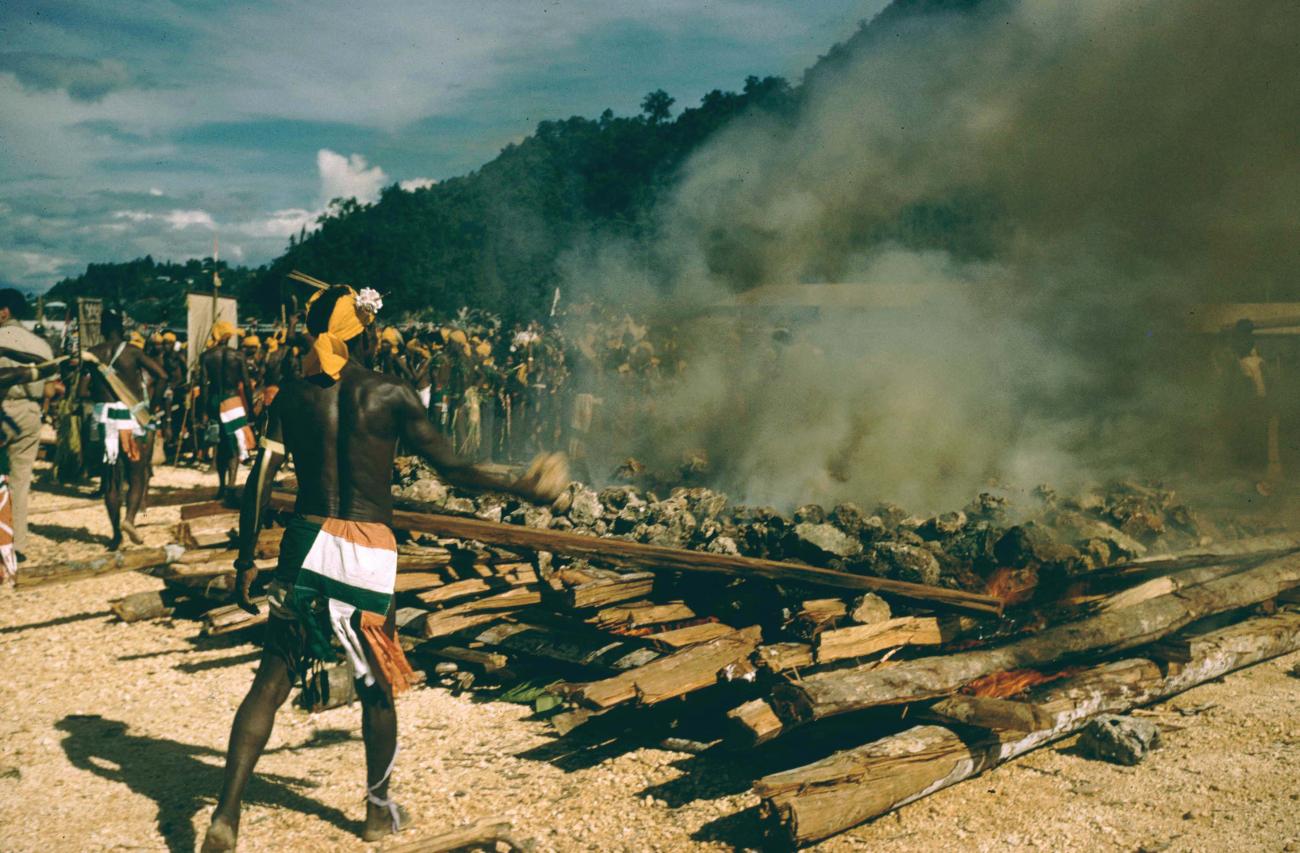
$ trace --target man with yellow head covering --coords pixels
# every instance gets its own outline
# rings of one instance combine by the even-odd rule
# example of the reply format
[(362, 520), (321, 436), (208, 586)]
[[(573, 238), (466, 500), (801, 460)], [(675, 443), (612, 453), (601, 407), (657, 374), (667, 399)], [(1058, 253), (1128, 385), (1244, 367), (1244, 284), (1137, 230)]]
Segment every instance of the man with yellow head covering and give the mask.
[(236, 586), (237, 601), (250, 610), (257, 570), (252, 558), (271, 484), (286, 456), (292, 456), (299, 483), (294, 515), (287, 523), (273, 580), (266, 587), (271, 614), (255, 683), (235, 717), (224, 783), (204, 844), (204, 850), (232, 850), (236, 847), (241, 795), (270, 732), (277, 706), (289, 695), (292, 682), (305, 676), (317, 663), (335, 660), (338, 645), (351, 663), (363, 709), (362, 723), (367, 769), (367, 812), (362, 836), (369, 842), (400, 829), (404, 813), (387, 796), (396, 753), (396, 718), (392, 699), (413, 677), (396, 639), (393, 600), (398, 551), (392, 530), (392, 472), (397, 441), (435, 465), (444, 481), (469, 488), (511, 491), (527, 499), (550, 503), (568, 482), (563, 457), (544, 456), (520, 479), (506, 478), (458, 458), (430, 422), (411, 385), (370, 369), (378, 342), (371, 325), (383, 301), (373, 290), (333, 287), (318, 294), (309, 305), (306, 328), (315, 339), (304, 360), (304, 377), (287, 378), (269, 411), (265, 438), (244, 492)]
[(208, 444), (216, 446), (216, 466), (219, 479), (218, 500), (232, 499), (235, 493), (239, 464), (250, 457), (254, 447), (254, 437), (251, 425), (253, 382), (246, 357), (242, 351), (225, 345), (239, 330), (226, 320), (214, 323), (205, 351), (199, 358), (200, 396), (196, 410), (204, 420), (202, 432)]

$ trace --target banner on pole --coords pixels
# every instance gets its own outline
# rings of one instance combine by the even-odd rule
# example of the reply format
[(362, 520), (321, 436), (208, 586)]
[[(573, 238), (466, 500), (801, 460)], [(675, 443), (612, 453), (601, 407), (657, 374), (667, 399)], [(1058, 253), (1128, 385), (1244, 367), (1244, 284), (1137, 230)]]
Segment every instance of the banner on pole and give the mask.
[[(188, 320), (187, 325), (187, 335), (189, 343), (187, 350), (187, 369), (192, 372), (203, 350), (215, 322), (225, 321), (237, 326), (237, 299), (222, 297), (215, 300), (215, 316), (214, 312), (214, 300), (211, 294), (191, 293), (187, 295)], [(232, 349), (238, 347), (236, 336), (232, 336), (227, 345)]]

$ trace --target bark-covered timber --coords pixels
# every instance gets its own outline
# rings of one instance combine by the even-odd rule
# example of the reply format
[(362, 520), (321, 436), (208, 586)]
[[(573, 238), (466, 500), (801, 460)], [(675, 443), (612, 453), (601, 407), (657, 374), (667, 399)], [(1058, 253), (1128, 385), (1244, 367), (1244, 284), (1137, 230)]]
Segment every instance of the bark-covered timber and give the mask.
[(886, 668), (862, 668), (814, 674), (773, 687), (773, 705), (787, 724), (824, 718), (880, 705), (907, 703), (949, 695), (973, 680), (996, 672), (1037, 667), (1084, 654), (1108, 654), (1147, 644), (1174, 633), (1199, 618), (1263, 602), (1300, 583), (1300, 555), (1291, 555), (1224, 577), (1130, 606), (1054, 627), (995, 648), (920, 658)]
[[(703, 572), (769, 580), (774, 582), (825, 588), (875, 592), (927, 607), (940, 607), (986, 614), (1001, 615), (1004, 602), (992, 596), (883, 578), (865, 576), (805, 565), (753, 558), (692, 551), (612, 538), (533, 528), (437, 514), (394, 511), (393, 523), (394, 528), (462, 539), (477, 540), (487, 544), (547, 552), (573, 557), (585, 557), (657, 572)], [(293, 509), (294, 497), (291, 493), (275, 492), (271, 505), (278, 509)]]
[(181, 559), (185, 552), (180, 546), (170, 545), (157, 548), (142, 548), (113, 552), (87, 560), (75, 560), (20, 568), (16, 582), (18, 587), (23, 588), (51, 583), (58, 583), (123, 572), (157, 568)]
[(773, 839), (792, 846), (816, 842), (928, 795), (1079, 730), (1093, 715), (1118, 713), (1167, 698), (1237, 669), (1300, 649), (1300, 614), (1288, 612), (1257, 618), (1194, 638), (1198, 656), (1181, 667), (1163, 668), (1156, 659), (1136, 658), (1101, 665), (1032, 693), (1029, 699), (1052, 723), (1031, 732), (987, 729), (955, 729), (939, 725), (921, 725), (808, 765), (764, 777), (755, 784), (765, 828)]
[(172, 599), (161, 590), (148, 590), (131, 594), (110, 602), (110, 609), (119, 620), (129, 623), (168, 616), (173, 612)]

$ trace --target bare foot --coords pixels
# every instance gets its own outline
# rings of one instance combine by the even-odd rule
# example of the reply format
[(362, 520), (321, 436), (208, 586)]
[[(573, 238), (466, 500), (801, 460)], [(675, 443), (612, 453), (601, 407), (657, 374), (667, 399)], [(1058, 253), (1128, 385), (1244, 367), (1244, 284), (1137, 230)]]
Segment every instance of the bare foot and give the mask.
[(214, 818), (207, 831), (201, 849), (201, 853), (232, 853), (236, 850), (238, 829), (224, 819)]
[(361, 840), (368, 842), (373, 842), (404, 830), (411, 825), (411, 820), (408, 812), (401, 805), (396, 805), (398, 816), (396, 824), (387, 808), (379, 807), (371, 803), (367, 803), (367, 817)]
[(123, 521), (121, 526), (122, 530), (126, 535), (135, 545), (143, 545), (143, 540), (135, 528), (131, 521)]
[(120, 550), (122, 545), (122, 540), (120, 534), (109, 540), (108, 549), (111, 552), (115, 552)]

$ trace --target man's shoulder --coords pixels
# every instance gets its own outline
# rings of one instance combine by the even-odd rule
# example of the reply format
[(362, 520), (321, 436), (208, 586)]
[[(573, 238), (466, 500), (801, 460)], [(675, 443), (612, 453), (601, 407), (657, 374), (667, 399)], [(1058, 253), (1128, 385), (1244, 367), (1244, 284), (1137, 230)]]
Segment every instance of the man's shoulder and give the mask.
[(17, 321), (0, 325), (0, 344), (9, 348), (39, 356), (52, 357), (52, 349), (50, 345), (44, 338), (28, 330)]

